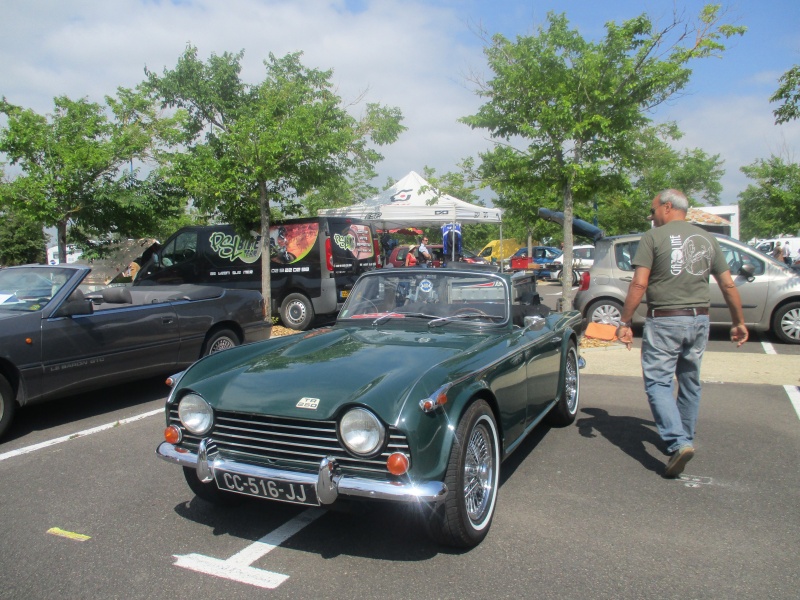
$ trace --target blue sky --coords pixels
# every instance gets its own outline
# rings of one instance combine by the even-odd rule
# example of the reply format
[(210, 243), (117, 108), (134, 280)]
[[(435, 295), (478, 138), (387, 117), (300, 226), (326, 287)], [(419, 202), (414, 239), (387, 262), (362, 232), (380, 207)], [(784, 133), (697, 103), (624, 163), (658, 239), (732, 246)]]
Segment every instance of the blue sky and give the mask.
[[(332, 70), (340, 96), (353, 102), (366, 92), (364, 101), (400, 106), (408, 129), (396, 144), (385, 150), (376, 185), (429, 165), (441, 173), (455, 169), (458, 162), (489, 147), (485, 134), (458, 123), (458, 118), (475, 112), (480, 105), (470, 74), (488, 75), (477, 30), (482, 26), (489, 34), (500, 33), (510, 38), (534, 33), (549, 11), (562, 12), (587, 40), (602, 37), (606, 21), (620, 22), (645, 12), (661, 23), (670, 18), (674, 10), (695, 16), (705, 2), (660, 0), (618, 1), (460, 0), (183, 0), (177, 1), (31, 0), (4, 3), (0, 30), (0, 94), (10, 102), (47, 114), (55, 96), (85, 97), (99, 102), (119, 86), (132, 87), (142, 80), (144, 67), (157, 71), (173, 67), (188, 42), (196, 46), (203, 59), (214, 53), (245, 51), (243, 77), (252, 83), (263, 79), (263, 61), (270, 51), (278, 55), (303, 50), (305, 65)], [(748, 182), (738, 168), (775, 153), (796, 162), (800, 145), (800, 122), (775, 127), (769, 97), (776, 90), (778, 77), (800, 60), (800, 2), (784, 0), (741, 0), (726, 5), (731, 22), (749, 27), (745, 36), (731, 41), (725, 56), (695, 63), (693, 77), (684, 94), (659, 110), (656, 120), (674, 119), (685, 134), (675, 147), (700, 148), (725, 160), (723, 203), (733, 203)]]

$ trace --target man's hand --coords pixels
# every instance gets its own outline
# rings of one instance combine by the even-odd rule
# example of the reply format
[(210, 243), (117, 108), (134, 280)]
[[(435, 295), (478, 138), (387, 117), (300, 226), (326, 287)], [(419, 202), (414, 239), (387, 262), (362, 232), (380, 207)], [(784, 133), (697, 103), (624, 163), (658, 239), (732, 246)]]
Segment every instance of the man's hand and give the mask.
[(732, 342), (737, 344), (737, 347), (741, 347), (749, 338), (749, 332), (744, 324), (739, 324), (731, 328), (731, 332), (730, 334)]
[(632, 330), (630, 327), (623, 325), (619, 325), (616, 331), (616, 335), (619, 341), (625, 344), (628, 350), (630, 350), (632, 346), (633, 336)]

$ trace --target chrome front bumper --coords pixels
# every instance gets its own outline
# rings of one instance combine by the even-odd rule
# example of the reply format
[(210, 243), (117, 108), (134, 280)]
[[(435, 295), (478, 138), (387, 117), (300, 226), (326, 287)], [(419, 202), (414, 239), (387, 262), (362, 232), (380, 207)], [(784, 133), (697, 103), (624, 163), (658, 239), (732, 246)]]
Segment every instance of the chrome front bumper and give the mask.
[(218, 455), (209, 456), (207, 449), (212, 440), (205, 439), (200, 442), (197, 454), (176, 447), (168, 442), (162, 442), (156, 450), (156, 454), (165, 461), (196, 469), (199, 479), (207, 483), (214, 480), (214, 471), (218, 469), (243, 476), (252, 476), (289, 482), (314, 485), (321, 505), (332, 504), (339, 496), (385, 500), (398, 502), (437, 503), (445, 499), (448, 487), (442, 482), (434, 481), (428, 482), (408, 483), (384, 480), (378, 480), (342, 475), (335, 459), (329, 457), (322, 460), (316, 474), (278, 469), (229, 460)]

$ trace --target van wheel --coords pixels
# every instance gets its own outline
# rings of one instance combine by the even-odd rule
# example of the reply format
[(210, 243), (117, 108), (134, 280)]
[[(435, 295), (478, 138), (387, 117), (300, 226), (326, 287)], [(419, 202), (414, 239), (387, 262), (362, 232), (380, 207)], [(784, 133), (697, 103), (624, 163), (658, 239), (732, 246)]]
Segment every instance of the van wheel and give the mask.
[(0, 374), (0, 437), (2, 437), (13, 419), (16, 408), (16, 400), (11, 387), (7, 380)]
[(314, 318), (314, 310), (310, 301), (305, 295), (298, 293), (293, 293), (286, 296), (281, 305), (280, 312), (281, 319), (285, 327), (295, 330), (305, 330), (309, 328)]

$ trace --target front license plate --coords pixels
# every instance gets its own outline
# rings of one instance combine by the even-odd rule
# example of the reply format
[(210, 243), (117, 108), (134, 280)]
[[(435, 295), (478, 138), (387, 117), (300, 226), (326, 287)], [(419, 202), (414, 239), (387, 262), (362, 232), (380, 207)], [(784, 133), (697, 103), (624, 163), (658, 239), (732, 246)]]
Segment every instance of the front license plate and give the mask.
[(284, 502), (308, 505), (319, 506), (314, 485), (238, 474), (217, 470), (215, 470), (215, 481), (220, 489), (257, 497)]

